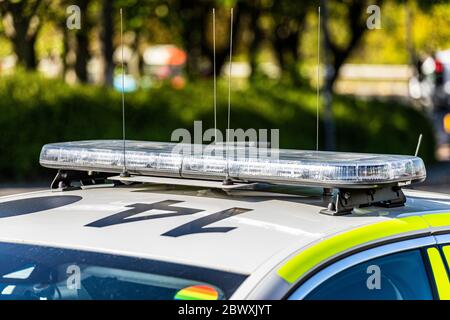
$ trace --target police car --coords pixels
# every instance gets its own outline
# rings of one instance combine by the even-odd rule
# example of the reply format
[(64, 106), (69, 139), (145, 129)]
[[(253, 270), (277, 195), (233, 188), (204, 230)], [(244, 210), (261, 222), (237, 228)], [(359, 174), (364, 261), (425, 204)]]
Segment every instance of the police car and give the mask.
[(175, 144), (131, 141), (95, 140), (44, 145), (40, 158), (41, 165), (58, 170), (50, 190), (3, 197), (0, 201), (0, 299), (176, 299), (180, 300), (251, 299), (450, 299), (449, 267), (450, 263), (450, 196), (401, 188), (425, 180), (425, 166), (419, 157), (311, 151), (279, 150), (277, 158), (221, 153), (225, 149), (246, 150), (246, 146), (218, 147), (206, 156), (204, 146), (200, 154), (185, 155), (174, 152)]

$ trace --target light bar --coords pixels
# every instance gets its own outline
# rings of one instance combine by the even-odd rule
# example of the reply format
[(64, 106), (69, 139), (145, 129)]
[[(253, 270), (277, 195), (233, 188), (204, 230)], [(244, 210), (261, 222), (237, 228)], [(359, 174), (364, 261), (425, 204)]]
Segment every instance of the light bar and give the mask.
[[(401, 185), (425, 180), (426, 174), (425, 166), (421, 158), (412, 156), (313, 151), (290, 150), (258, 148), (246, 145), (228, 146), (221, 144), (216, 146), (134, 141), (126, 141), (126, 168), (129, 173), (136, 175), (216, 180), (221, 181), (227, 175), (234, 180), (249, 182), (263, 182), (283, 184), (312, 185), (326, 187), (348, 187), (352, 188), (369, 187), (387, 184), (396, 184)], [(40, 164), (45, 167), (58, 169), (115, 173), (121, 173), (124, 167), (123, 140), (91, 140), (84, 141), (48, 144), (43, 146), (40, 156)]]

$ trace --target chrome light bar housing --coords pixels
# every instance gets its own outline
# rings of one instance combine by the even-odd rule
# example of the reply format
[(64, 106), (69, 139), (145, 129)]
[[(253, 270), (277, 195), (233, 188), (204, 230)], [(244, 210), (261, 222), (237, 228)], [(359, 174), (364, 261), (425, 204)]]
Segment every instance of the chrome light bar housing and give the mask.
[(40, 163), (43, 167), (65, 170), (88, 171), (110, 173), (120, 173), (126, 168), (127, 172), (134, 175), (216, 180), (220, 181), (227, 177), (233, 180), (243, 182), (259, 182), (281, 184), (309, 185), (333, 188), (371, 188), (384, 185), (402, 185), (423, 181), (426, 177), (426, 170), (422, 159), (414, 156), (314, 151), (290, 150), (262, 148), (244, 144), (197, 145), (174, 143), (138, 141), (125, 140), (125, 151), (123, 140), (91, 140), (48, 144), (43, 146), (40, 156)]

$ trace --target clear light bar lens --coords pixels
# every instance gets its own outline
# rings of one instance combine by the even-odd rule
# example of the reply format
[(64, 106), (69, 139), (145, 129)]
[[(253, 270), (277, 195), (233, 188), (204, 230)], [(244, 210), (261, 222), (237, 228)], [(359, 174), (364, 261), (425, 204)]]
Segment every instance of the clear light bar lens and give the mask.
[[(126, 141), (126, 168), (131, 174), (144, 175), (169, 176), (184, 178), (223, 180), (227, 172), (232, 179), (255, 182), (289, 183), (301, 185), (334, 186), (349, 186), (421, 181), (426, 178), (426, 171), (422, 159), (412, 156), (366, 154), (316, 151), (284, 150), (275, 150), (238, 145), (234, 146), (218, 145), (214, 147), (208, 146), (153, 142)], [(120, 173), (124, 166), (123, 140), (93, 140), (87, 141), (47, 144), (42, 149), (39, 162), (45, 167), (60, 169)]]

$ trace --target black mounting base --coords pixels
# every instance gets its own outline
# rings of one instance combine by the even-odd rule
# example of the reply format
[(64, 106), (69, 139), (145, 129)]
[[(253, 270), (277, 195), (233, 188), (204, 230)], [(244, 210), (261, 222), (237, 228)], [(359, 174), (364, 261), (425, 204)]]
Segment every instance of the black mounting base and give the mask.
[(94, 172), (79, 171), (67, 170), (58, 170), (58, 172), (53, 180), (51, 184), (51, 190), (58, 189), (67, 191), (70, 190), (74, 190), (79, 189), (83, 186), (90, 185), (104, 184), (108, 177), (115, 174), (110, 174)]
[(373, 205), (387, 207), (392, 207), (403, 206), (406, 201), (406, 198), (399, 186), (386, 186), (377, 188), (363, 189), (348, 189), (340, 188), (337, 193), (333, 197), (327, 208), (320, 211), (320, 213), (330, 215), (343, 215), (350, 214), (354, 208), (369, 206)]
[(234, 184), (232, 179), (231, 179), (228, 177), (223, 180), (223, 185), (225, 186), (229, 186)]

